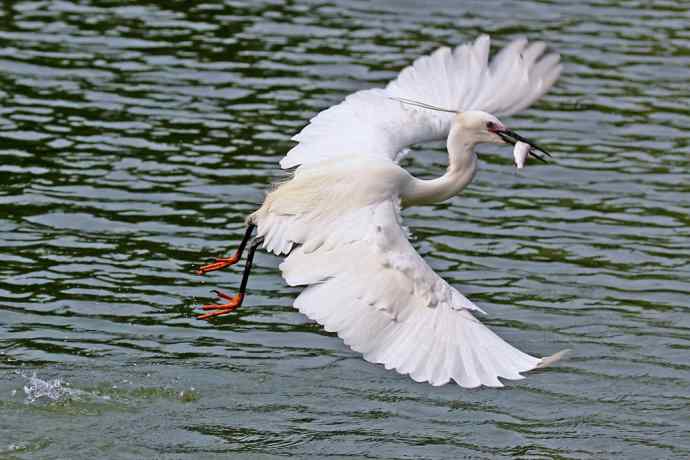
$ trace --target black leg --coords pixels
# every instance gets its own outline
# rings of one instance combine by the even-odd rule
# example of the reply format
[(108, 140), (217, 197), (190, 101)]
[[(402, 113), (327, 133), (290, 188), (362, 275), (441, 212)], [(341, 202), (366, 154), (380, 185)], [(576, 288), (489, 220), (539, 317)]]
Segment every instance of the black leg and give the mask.
[(243, 253), (245, 248), (256, 226), (255, 224), (249, 224), (246, 229), (245, 233), (239, 247), (238, 248), (235, 255), (239, 255), (240, 258)]
[(239, 291), (240, 294), (244, 295), (246, 291), (247, 282), (252, 268), (254, 255), (257, 248), (263, 243), (263, 238), (258, 238), (253, 240), (250, 246), (244, 271)]

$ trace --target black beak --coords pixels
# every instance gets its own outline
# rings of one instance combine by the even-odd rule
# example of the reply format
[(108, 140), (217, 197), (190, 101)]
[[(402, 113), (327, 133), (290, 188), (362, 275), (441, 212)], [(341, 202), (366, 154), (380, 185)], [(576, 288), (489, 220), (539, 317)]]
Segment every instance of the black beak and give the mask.
[(544, 157), (543, 157), (535, 152), (539, 151), (550, 157), (552, 157), (550, 153), (535, 143), (521, 136), (513, 131), (505, 129), (507, 130), (495, 131), (502, 139), (508, 143), (513, 145), (520, 141), (530, 145), (531, 149), (529, 150), (528, 154), (536, 158), (545, 163), (547, 163)]

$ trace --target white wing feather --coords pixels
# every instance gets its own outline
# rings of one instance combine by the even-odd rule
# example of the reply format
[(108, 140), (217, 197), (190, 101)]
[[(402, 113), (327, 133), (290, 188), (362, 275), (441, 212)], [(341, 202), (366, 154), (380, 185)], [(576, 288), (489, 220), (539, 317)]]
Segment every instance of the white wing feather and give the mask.
[(288, 254), (280, 268), (289, 285), (307, 287), (295, 301), (296, 308), (342, 338), (353, 349), (363, 354), (366, 359), (411, 376), (415, 380), (440, 385), (452, 380), (465, 387), (502, 386), (499, 378), (518, 379), (521, 373), (536, 368), (547, 361), (525, 354), (505, 342), (477, 320), (470, 311), (480, 309), (435, 273), (410, 244), (400, 221), (398, 192), (399, 184), (409, 178), (409, 173), (389, 160), (357, 157), (340, 158), (300, 167), (293, 178), (269, 194), (261, 208), (249, 217), (257, 227), (257, 236), (264, 238), (264, 247), (277, 254)]
[[(415, 381), (441, 385), (453, 380), (463, 387), (503, 386), (499, 378), (521, 379), (521, 373), (538, 367), (543, 360), (524, 353), (508, 344), (477, 320), (468, 310), (479, 310), (474, 304), (435, 273), (411, 246), (400, 223), (397, 205), (391, 199), (352, 210), (336, 219), (333, 227), (346, 228), (347, 237), (335, 245), (324, 245), (306, 250), (304, 245), (295, 248), (280, 266), (287, 284), (308, 286), (296, 299), (295, 306), (304, 314), (323, 325), (327, 331), (335, 332), (354, 350), (363, 354), (365, 359), (411, 376)], [(323, 240), (318, 234), (330, 232), (330, 228), (313, 227), (308, 237)]]
[(536, 101), (555, 83), (561, 71), (560, 58), (556, 53), (543, 56), (546, 46), (540, 41), (528, 45), (527, 39), (516, 39), (504, 48), (489, 62), (490, 38), (484, 34), (471, 44), (462, 45), (452, 50), (444, 46), (428, 56), (421, 57), (405, 69), (383, 89), (370, 89), (357, 92), (349, 96), (342, 102), (320, 113), (299, 133), (292, 138), (298, 142), (279, 163), (284, 168), (321, 161), (326, 158), (351, 155), (377, 156), (396, 161), (404, 148), (412, 144), (446, 138), (453, 114), (432, 111), (402, 104), (389, 97), (402, 97), (453, 110), (483, 110), (496, 115), (509, 115), (524, 109)]

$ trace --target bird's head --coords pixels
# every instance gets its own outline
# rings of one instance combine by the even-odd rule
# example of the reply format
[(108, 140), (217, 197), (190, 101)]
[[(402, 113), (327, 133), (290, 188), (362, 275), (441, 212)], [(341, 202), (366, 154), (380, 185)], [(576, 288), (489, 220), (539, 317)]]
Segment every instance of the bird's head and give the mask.
[(486, 112), (477, 110), (461, 111), (455, 116), (452, 129), (464, 142), (479, 143), (509, 144), (513, 145), (520, 141), (529, 144), (530, 148), (528, 153), (538, 159), (545, 162), (544, 158), (535, 151), (539, 151), (549, 156), (551, 156), (547, 151), (532, 141), (525, 138), (509, 129), (499, 120), (494, 116)]
[(401, 97), (391, 96), (389, 98), (405, 104), (436, 111), (455, 114), (449, 134), (448, 142), (458, 142), (474, 144), (483, 143), (506, 144), (514, 145), (519, 141), (530, 146), (527, 153), (543, 162), (547, 161), (537, 151), (541, 152), (550, 157), (550, 153), (535, 143), (509, 129), (499, 120), (491, 114), (480, 110), (471, 110), (461, 111), (438, 107), (430, 104)]
[(460, 135), (465, 142), (503, 144), (507, 142), (497, 133), (509, 131), (503, 123), (494, 116), (489, 113), (478, 110), (469, 110), (460, 112), (455, 116), (453, 123), (453, 127), (459, 137)]

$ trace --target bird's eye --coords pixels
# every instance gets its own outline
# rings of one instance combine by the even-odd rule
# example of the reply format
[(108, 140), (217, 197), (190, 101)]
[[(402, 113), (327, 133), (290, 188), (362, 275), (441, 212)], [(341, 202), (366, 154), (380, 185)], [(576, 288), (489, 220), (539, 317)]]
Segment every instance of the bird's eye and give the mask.
[(494, 131), (498, 128), (497, 127), (496, 123), (492, 122), (493, 121), (488, 121), (486, 124), (486, 128), (490, 131)]

